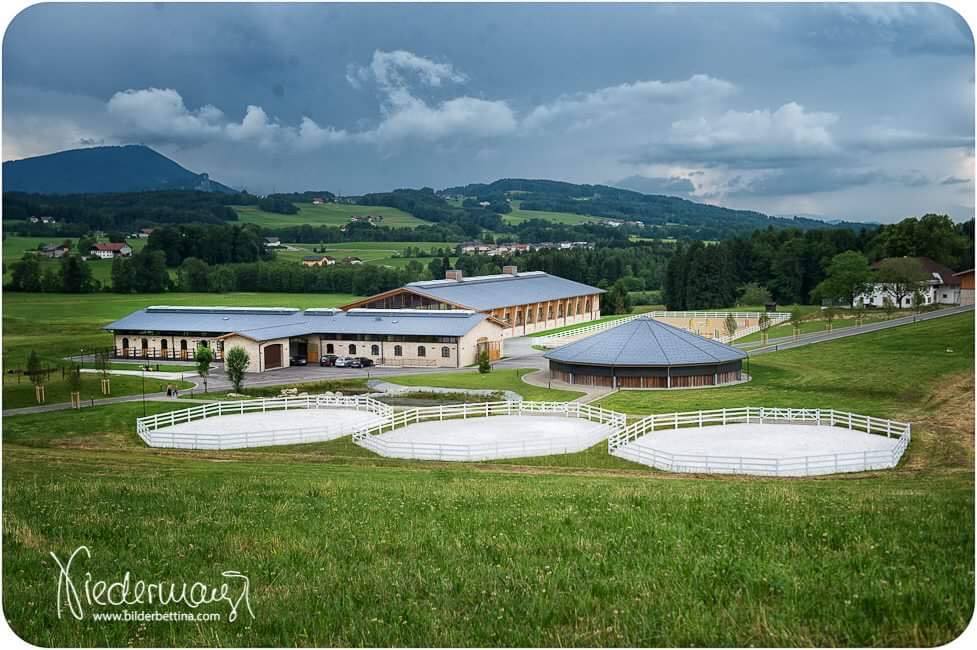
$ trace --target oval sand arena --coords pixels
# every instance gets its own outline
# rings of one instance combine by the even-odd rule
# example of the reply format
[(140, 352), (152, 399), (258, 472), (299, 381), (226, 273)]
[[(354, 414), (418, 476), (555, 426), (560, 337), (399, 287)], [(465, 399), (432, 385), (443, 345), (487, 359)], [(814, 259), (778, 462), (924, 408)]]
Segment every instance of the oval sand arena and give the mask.
[[(678, 414), (679, 426), (668, 426), (675, 415), (659, 416), (653, 431), (640, 435), (640, 422), (632, 426), (635, 430), (627, 441), (611, 442), (611, 453), (620, 457), (667, 471), (705, 473), (726, 473), (783, 476), (807, 476), (845, 472), (885, 469), (896, 466), (909, 440), (909, 428), (906, 424), (853, 415), (824, 412), (813, 418), (808, 411), (794, 417), (762, 418), (741, 409), (727, 413), (727, 422), (700, 426), (687, 426), (696, 421), (697, 413)], [(872, 433), (848, 427), (850, 421), (854, 426), (872, 429)], [(703, 419), (717, 419), (714, 411)]]
[(245, 400), (238, 402), (221, 402), (137, 419), (137, 432), (148, 445), (155, 447), (194, 449), (226, 449), (319, 442), (356, 434), (388, 421), (393, 410), (388, 406), (366, 397), (308, 396), (304, 397)]
[(591, 415), (597, 411), (606, 415), (593, 419), (581, 416), (552, 413), (526, 413), (515, 415), (468, 416), (464, 418), (415, 420), (407, 413), (405, 426), (354, 439), (359, 444), (387, 457), (429, 460), (470, 461), (537, 456), (580, 452), (599, 443), (623, 426), (624, 416), (592, 407), (584, 407)]

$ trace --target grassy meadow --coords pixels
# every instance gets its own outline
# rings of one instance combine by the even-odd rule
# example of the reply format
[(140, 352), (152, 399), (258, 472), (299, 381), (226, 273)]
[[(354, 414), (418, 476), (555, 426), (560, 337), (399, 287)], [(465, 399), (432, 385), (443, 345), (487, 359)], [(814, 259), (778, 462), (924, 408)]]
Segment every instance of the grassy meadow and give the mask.
[(605, 219), (598, 217), (573, 213), (547, 211), (525, 210), (521, 209), (521, 200), (511, 200), (512, 211), (502, 216), (504, 222), (513, 225), (534, 219), (538, 219), (566, 225), (578, 225), (588, 223), (603, 222)]
[(535, 371), (535, 369), (497, 369), (483, 375), (476, 371), (468, 372), (437, 373), (414, 375), (401, 375), (383, 378), (392, 383), (410, 386), (425, 386), (445, 388), (457, 388), (487, 390), (510, 390), (531, 401), (570, 401), (584, 394), (577, 391), (550, 389), (531, 385), (521, 380), (522, 376)]
[[(40, 245), (49, 243), (58, 244), (66, 240), (71, 242), (74, 252), (76, 252), (78, 239), (55, 237), (46, 238), (39, 237), (7, 236), (3, 239), (2, 252), (4, 265), (3, 282), (9, 281), (11, 272), (10, 267), (12, 263), (17, 261), (27, 252), (36, 251)], [(105, 285), (111, 285), (111, 272), (112, 260), (88, 259), (93, 278)], [(39, 257), (42, 271), (52, 268), (56, 268), (61, 264), (61, 260), (44, 257)], [(134, 251), (140, 251), (146, 244), (146, 239), (132, 239), (127, 241)]]
[[(825, 406), (912, 421), (915, 439), (896, 470), (810, 479), (781, 479), (672, 475), (607, 456), (602, 445), (576, 455), (459, 464), (382, 459), (344, 439), (318, 444), (221, 452), (148, 450), (133, 433), (138, 403), (98, 407), (70, 416), (56, 413), (3, 418), (3, 603), (8, 624), (24, 639), (42, 646), (206, 645), (235, 646), (932, 646), (950, 642), (966, 628), (974, 606), (974, 315), (966, 314), (759, 357), (751, 361), (752, 383), (728, 388), (681, 391), (619, 392), (598, 404), (633, 414), (736, 405)], [(237, 570), (250, 577), (253, 618), (244, 611), (236, 622), (110, 623), (56, 616), (57, 568), (49, 552), (63, 559), (82, 544), (93, 552), (75, 571), (113, 582), (130, 570), (136, 580), (220, 584), (222, 571)], [(516, 371), (444, 375), (448, 386), (510, 388), (519, 380)], [(397, 380), (427, 386), (443, 380), (434, 374)], [(152, 413), (180, 406), (153, 402)], [(226, 606), (207, 605), (201, 611), (227, 613)]]
[(430, 224), (396, 208), (328, 203), (320, 205), (314, 205), (310, 203), (295, 203), (300, 212), (289, 215), (263, 211), (256, 206), (232, 206), (237, 213), (241, 222), (253, 223), (270, 228), (308, 224), (313, 225), (340, 226), (349, 224), (351, 216), (380, 215), (384, 217), (382, 225), (392, 227), (413, 227)]
[[(456, 246), (456, 242), (346, 242), (326, 244), (326, 254), (340, 261), (347, 256), (358, 257), (365, 263), (401, 268), (413, 259), (415, 259), (425, 266), (431, 261), (432, 257), (419, 257), (415, 258), (400, 257), (407, 247), (416, 247), (427, 251), (433, 249), (446, 249), (450, 251)], [(276, 259), (287, 261), (301, 262), (304, 256), (320, 254), (314, 250), (322, 247), (318, 244), (306, 243), (288, 243), (288, 247), (295, 250), (284, 250), (276, 251)], [(453, 263), (458, 257), (452, 254), (448, 257)]]

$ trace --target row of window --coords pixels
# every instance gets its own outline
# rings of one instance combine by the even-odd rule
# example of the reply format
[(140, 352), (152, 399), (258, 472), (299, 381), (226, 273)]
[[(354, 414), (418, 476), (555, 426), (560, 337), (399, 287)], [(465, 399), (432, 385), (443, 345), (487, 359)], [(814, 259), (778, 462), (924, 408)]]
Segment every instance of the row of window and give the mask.
[[(160, 339), (160, 350), (164, 351), (168, 350), (168, 340), (164, 338), (165, 339)], [(180, 351), (188, 351), (188, 342), (185, 338), (180, 341)], [(140, 342), (143, 350), (149, 349), (149, 340), (143, 337)], [(122, 340), (122, 347), (124, 350), (130, 347), (129, 338), (125, 337)], [(201, 347), (208, 347), (208, 340), (200, 340), (197, 344)], [(220, 342), (218, 342), (218, 346), (220, 346)]]
[[(426, 357), (428, 351), (425, 346), (417, 346), (416, 357)], [(451, 354), (451, 348), (444, 345), (441, 349), (441, 358), (450, 358)], [(395, 357), (403, 357), (403, 346), (399, 345), (395, 345), (393, 351)], [(380, 356), (380, 346), (375, 344), (370, 347), (370, 354), (373, 356)], [(328, 343), (325, 347), (325, 354), (336, 354), (334, 344)], [(348, 344), (348, 354), (353, 355), (357, 354), (357, 346), (354, 344)]]

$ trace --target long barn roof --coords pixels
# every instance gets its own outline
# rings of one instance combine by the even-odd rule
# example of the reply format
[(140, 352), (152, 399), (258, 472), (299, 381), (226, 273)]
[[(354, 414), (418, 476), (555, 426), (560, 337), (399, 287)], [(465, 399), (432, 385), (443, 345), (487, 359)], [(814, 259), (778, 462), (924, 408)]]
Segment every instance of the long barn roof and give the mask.
[(602, 289), (538, 271), (509, 274), (475, 276), (458, 280), (451, 279), (415, 282), (405, 285), (405, 289), (435, 299), (481, 311), (510, 306), (604, 293)]
[(347, 312), (333, 309), (257, 308), (199, 307), (176, 307), (158, 306), (139, 310), (104, 327), (109, 331), (197, 332), (224, 335), (234, 333), (259, 341), (313, 334), (352, 334), (430, 336), (463, 336), (489, 316), (469, 310), (392, 310), (354, 309)]
[(729, 362), (745, 358), (746, 354), (740, 350), (650, 318), (639, 318), (624, 324), (548, 352), (544, 356), (548, 359), (560, 362), (607, 366), (667, 366), (704, 365)]

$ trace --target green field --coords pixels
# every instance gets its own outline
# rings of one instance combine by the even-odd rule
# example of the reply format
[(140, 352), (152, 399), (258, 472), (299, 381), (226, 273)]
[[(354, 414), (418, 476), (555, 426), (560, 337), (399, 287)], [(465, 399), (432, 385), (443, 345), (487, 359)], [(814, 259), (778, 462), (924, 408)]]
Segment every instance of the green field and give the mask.
[[(48, 243), (58, 244), (66, 240), (72, 241), (73, 252), (77, 252), (77, 239), (58, 237), (31, 237), (9, 236), (3, 239), (2, 251), (4, 268), (3, 282), (9, 281), (11, 264), (20, 259), (25, 252), (36, 251), (39, 245)], [(105, 285), (111, 285), (111, 260), (90, 259), (89, 264), (92, 271), (92, 277)], [(42, 272), (48, 268), (57, 268), (61, 260), (44, 257), (39, 257), (41, 264)], [(133, 251), (140, 251), (146, 244), (146, 239), (127, 240)]]
[(430, 222), (424, 221), (395, 208), (379, 206), (367, 206), (329, 203), (320, 205), (314, 205), (310, 203), (294, 203), (299, 209), (298, 213), (290, 215), (266, 212), (254, 206), (231, 206), (238, 213), (240, 222), (253, 223), (270, 228), (308, 224), (313, 225), (340, 226), (349, 224), (351, 216), (380, 215), (384, 217), (381, 225), (391, 227), (407, 227), (412, 228), (422, 225), (430, 225)]
[(515, 225), (533, 219), (540, 219), (560, 224), (571, 225), (575, 225), (605, 221), (603, 218), (572, 213), (545, 211), (525, 210), (521, 209), (521, 201), (517, 200), (511, 200), (512, 211), (506, 214), (502, 215), (503, 221), (508, 224)]
[(5, 292), (3, 296), (3, 369), (24, 367), (29, 352), (33, 349), (47, 361), (57, 363), (62, 357), (98, 347), (109, 347), (112, 343), (112, 337), (109, 333), (101, 331), (101, 327), (134, 311), (153, 305), (285, 306), (302, 308), (317, 307), (333, 307), (348, 303), (358, 297), (347, 294), (309, 294), (236, 292), (223, 294), (208, 293), (124, 294), (99, 293), (95, 294), (46, 294)]
[[(50, 414), (4, 418), (3, 467), (4, 610), (9, 624), (23, 639), (41, 646), (748, 646), (933, 646), (948, 643), (967, 627), (974, 605), (973, 316), (967, 314), (770, 355), (752, 361), (754, 380), (746, 386), (696, 391), (618, 393), (601, 404), (637, 413), (735, 404), (820, 405), (911, 419), (915, 438), (898, 470), (802, 480), (674, 476), (607, 457), (602, 448), (548, 459), (464, 464), (384, 460), (344, 439), (305, 446), (199, 453), (145, 449), (132, 430), (140, 404), (91, 408), (74, 417)], [(83, 543), (93, 556), (80, 559), (76, 573), (114, 582), (131, 570), (134, 580), (220, 584), (222, 570), (247, 574), (254, 619), (243, 609), (237, 622), (119, 624), (56, 616), (57, 570), (49, 551), (63, 560)], [(209, 605), (199, 611), (228, 613), (225, 605)], [(169, 404), (150, 404), (151, 412), (175, 408)]]
[[(394, 242), (347, 242), (326, 244), (326, 253), (340, 261), (346, 256), (359, 257), (363, 262), (400, 268), (406, 266), (413, 258), (425, 266), (433, 259), (429, 257), (408, 258), (400, 256), (406, 247), (420, 248), (426, 251), (435, 248), (453, 250), (457, 244), (456, 242)], [(288, 243), (288, 247), (295, 250), (276, 250), (276, 259), (288, 261), (300, 262), (304, 256), (317, 254), (314, 249), (321, 248), (321, 244), (299, 243)], [(453, 262), (458, 258), (452, 254), (449, 259)]]

